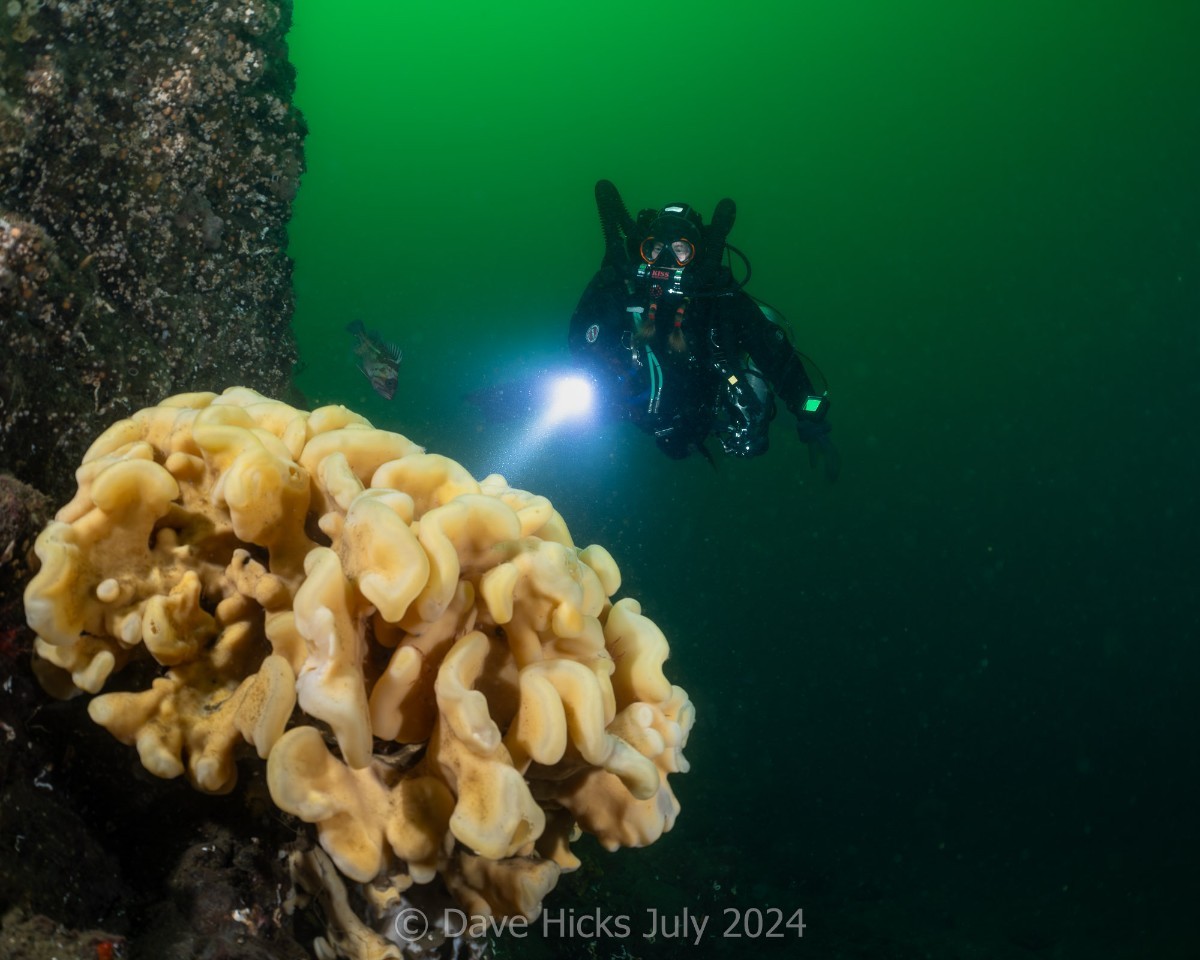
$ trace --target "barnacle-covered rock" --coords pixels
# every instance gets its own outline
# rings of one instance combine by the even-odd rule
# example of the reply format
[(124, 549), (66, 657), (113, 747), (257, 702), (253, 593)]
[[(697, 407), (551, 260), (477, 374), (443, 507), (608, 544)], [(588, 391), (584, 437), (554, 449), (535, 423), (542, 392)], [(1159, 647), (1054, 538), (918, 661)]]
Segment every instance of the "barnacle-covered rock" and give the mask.
[(0, 461), (19, 478), (58, 498), (69, 491), (69, 474), (99, 424), (108, 423), (171, 392), (238, 380), (275, 395), (287, 395), (296, 354), (289, 323), (294, 305), (285, 232), (303, 163), (304, 121), (292, 104), (294, 70), (286, 59), (290, 6), (278, 0), (240, 0), (228, 3), (121, 3), (116, 0), (2, 0), (0, 28)]

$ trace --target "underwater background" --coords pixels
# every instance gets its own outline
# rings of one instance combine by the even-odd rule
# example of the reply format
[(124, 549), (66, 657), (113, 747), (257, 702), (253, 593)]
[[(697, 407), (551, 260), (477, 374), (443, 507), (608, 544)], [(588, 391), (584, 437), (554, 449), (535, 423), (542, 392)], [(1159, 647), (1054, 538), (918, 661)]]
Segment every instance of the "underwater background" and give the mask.
[[(583, 872), (560, 883), (548, 907), (635, 915), (630, 939), (502, 942), (514, 955), (681, 956), (1197, 958), (1197, 698), (1200, 345), (1200, 6), (1190, 2), (793, 2), (649, 4), (445, 4), (303, 0), (288, 39), (309, 137), (292, 227), (301, 387), (311, 403), (341, 402), (467, 466), (551, 497), (580, 544), (602, 542), (622, 567), (624, 586), (672, 641), (669, 674), (697, 703), (688, 775), (672, 779), (684, 809), (675, 830), (649, 849), (608, 854), (591, 845)], [(771, 453), (754, 461), (670, 461), (630, 425), (606, 424), (528, 444), (522, 422), (491, 424), (466, 394), (567, 361), (566, 323), (603, 250), (591, 190), (600, 177), (616, 183), (631, 210), (684, 200), (708, 215), (724, 195), (739, 204), (731, 241), (752, 260), (750, 291), (784, 311), (799, 347), (828, 378), (842, 477), (833, 485), (812, 469), (785, 413), (774, 423)], [(356, 370), (345, 325), (356, 318), (405, 350), (397, 396), (385, 402)], [(723, 939), (730, 919), (770, 908), (804, 911), (804, 937)], [(711, 917), (703, 944), (645, 937), (645, 911), (677, 912)]]

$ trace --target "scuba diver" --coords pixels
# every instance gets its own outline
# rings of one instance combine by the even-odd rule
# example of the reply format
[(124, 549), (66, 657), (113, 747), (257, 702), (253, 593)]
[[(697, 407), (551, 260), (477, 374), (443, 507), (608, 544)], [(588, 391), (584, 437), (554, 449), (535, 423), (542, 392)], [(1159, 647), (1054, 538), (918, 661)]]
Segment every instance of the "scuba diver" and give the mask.
[[(827, 390), (816, 388), (777, 313), (743, 291), (751, 270), (746, 256), (725, 241), (735, 220), (735, 204), (727, 198), (718, 204), (709, 225), (687, 204), (673, 204), (631, 217), (614, 185), (603, 179), (596, 184), (596, 201), (605, 242), (604, 261), (584, 292), (570, 322), (569, 345), (575, 360), (592, 374), (614, 414), (628, 418), (651, 436), (669, 457), (684, 458), (693, 448), (712, 461), (703, 442), (713, 433), (726, 454), (750, 458), (766, 452), (776, 396), (795, 417), (799, 438), (808, 445), (812, 465), (823, 459), (827, 478), (836, 479), (840, 462), (830, 437)], [(746, 277), (735, 282), (727, 253), (736, 253), (745, 265)]]

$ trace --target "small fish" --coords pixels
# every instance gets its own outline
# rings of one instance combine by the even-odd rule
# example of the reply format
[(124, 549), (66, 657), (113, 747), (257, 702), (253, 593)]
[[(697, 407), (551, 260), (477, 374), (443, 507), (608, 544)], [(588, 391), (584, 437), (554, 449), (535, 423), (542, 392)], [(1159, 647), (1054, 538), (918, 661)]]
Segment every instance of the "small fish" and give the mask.
[(393, 398), (398, 382), (398, 371), (403, 354), (399, 347), (382, 339), (376, 332), (367, 330), (361, 320), (355, 320), (346, 326), (347, 331), (356, 337), (354, 354), (358, 362), (358, 369), (367, 377), (376, 393), (388, 400)]

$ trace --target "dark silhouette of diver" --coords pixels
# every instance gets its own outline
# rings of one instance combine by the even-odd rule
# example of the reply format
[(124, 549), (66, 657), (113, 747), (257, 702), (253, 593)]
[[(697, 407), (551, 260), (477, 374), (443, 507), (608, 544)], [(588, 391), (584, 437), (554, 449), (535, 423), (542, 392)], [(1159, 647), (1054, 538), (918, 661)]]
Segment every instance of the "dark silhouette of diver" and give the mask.
[[(822, 458), (828, 479), (837, 478), (839, 459), (830, 438), (827, 389), (817, 391), (777, 312), (743, 291), (751, 270), (746, 256), (725, 241), (735, 219), (735, 204), (727, 198), (718, 204), (709, 225), (687, 204), (672, 204), (631, 217), (613, 184), (603, 179), (596, 184), (596, 201), (605, 242), (604, 261), (584, 292), (570, 322), (569, 343), (573, 356), (596, 380), (612, 414), (626, 417), (652, 436), (667, 455), (682, 459), (693, 448), (712, 460), (703, 442), (712, 433), (726, 454), (751, 458), (767, 451), (769, 427), (779, 399), (795, 417), (798, 437), (807, 444), (814, 467)], [(746, 277), (735, 282), (728, 253), (736, 253), (745, 265)]]

